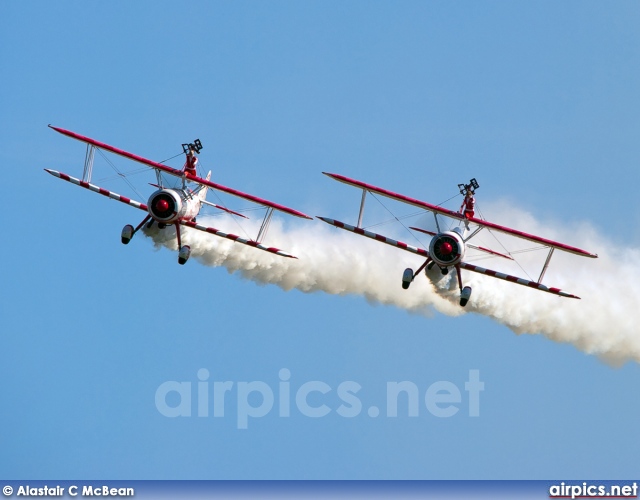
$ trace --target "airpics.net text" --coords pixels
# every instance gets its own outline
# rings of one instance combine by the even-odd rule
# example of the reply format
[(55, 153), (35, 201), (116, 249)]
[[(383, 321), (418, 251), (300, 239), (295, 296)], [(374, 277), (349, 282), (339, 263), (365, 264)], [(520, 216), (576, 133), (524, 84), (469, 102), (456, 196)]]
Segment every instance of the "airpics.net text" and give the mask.
[[(290, 370), (284, 368), (280, 370), (277, 392), (265, 381), (211, 381), (209, 369), (202, 368), (197, 371), (197, 382), (185, 381), (166, 381), (159, 385), (155, 393), (155, 407), (161, 415), (171, 418), (192, 416), (222, 418), (236, 409), (237, 429), (248, 429), (248, 420), (268, 416), (277, 404), (277, 417), (292, 417), (292, 405), (299, 415), (312, 418), (322, 418), (334, 412), (340, 417), (349, 418), (359, 417), (363, 410), (363, 401), (358, 395), (364, 389), (357, 381), (344, 381), (333, 387), (325, 382), (317, 380), (309, 381), (292, 387)], [(410, 381), (386, 381), (386, 418), (396, 418), (399, 414), (419, 418), (421, 411), (439, 418), (449, 418), (460, 414), (461, 407), (465, 402), (468, 409), (467, 416), (477, 418), (480, 414), (480, 393), (485, 390), (485, 383), (481, 381), (479, 369), (471, 369), (463, 390), (451, 381), (440, 380), (430, 384), (421, 391), (418, 384)], [(372, 405), (365, 410), (369, 418), (383, 416), (378, 406)], [(333, 410), (328, 404), (333, 402), (338, 403)], [(231, 401), (235, 396), (236, 404)]]

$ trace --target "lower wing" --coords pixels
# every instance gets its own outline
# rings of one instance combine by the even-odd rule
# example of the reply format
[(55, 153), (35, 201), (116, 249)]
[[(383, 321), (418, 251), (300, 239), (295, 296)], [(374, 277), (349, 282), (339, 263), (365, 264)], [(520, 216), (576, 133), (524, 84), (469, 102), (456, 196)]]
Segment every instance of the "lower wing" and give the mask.
[(184, 226), (211, 234), (256, 248), (271, 253), (290, 258), (298, 258), (291, 254), (274, 247), (268, 247), (258, 242), (244, 238), (234, 234), (226, 233), (215, 228), (203, 226), (192, 221), (181, 220), (180, 224)]
[(45, 169), (45, 171), (56, 177), (102, 195), (129, 205), (144, 211), (148, 213), (148, 207), (144, 204), (105, 189), (100, 187), (78, 179), (61, 172), (49, 169)]
[(554, 287), (548, 287), (540, 283), (513, 276), (500, 272), (495, 271), (471, 264), (462, 262), (458, 265), (463, 269), (492, 277), (513, 283), (529, 287), (533, 289), (551, 293), (560, 296), (570, 298), (580, 299), (580, 297), (563, 291)]

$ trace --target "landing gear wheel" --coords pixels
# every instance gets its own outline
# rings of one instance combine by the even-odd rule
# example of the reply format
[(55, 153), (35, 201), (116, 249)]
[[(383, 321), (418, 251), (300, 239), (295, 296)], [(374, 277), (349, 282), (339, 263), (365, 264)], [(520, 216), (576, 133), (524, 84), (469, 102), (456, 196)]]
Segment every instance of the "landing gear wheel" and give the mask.
[(472, 292), (472, 288), (468, 286), (466, 286), (462, 289), (460, 299), (460, 306), (465, 307), (469, 300)]
[(408, 289), (414, 277), (413, 269), (409, 268), (408, 268), (404, 270), (402, 278), (402, 288), (406, 290), (407, 289)]
[(442, 275), (447, 275), (449, 271), (449, 269), (445, 267), (443, 268), (441, 268)]
[(127, 225), (122, 229), (121, 236), (121, 242), (126, 245), (130, 242), (132, 238), (134, 233), (134, 229), (132, 225)]
[(190, 246), (186, 245), (181, 247), (179, 251), (178, 262), (180, 265), (184, 265), (186, 263), (190, 256), (191, 250), (190, 251)]

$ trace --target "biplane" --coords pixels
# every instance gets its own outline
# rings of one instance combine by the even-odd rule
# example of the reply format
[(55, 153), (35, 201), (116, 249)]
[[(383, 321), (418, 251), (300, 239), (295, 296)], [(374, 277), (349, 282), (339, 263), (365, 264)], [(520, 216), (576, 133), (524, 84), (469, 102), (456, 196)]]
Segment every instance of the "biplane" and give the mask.
[[(48, 125), (54, 130), (64, 135), (87, 144), (83, 175), (82, 180), (64, 173), (49, 169), (44, 169), (50, 174), (61, 179), (146, 212), (145, 218), (135, 227), (129, 224), (125, 225), (121, 233), (122, 244), (128, 244), (136, 233), (146, 225), (150, 228), (155, 222), (161, 230), (170, 225), (175, 227), (177, 239), (179, 264), (185, 264), (191, 255), (191, 247), (182, 244), (181, 226), (205, 232), (284, 257), (293, 258), (297, 257), (277, 248), (262, 244), (274, 211), (279, 211), (299, 218), (312, 219), (308, 215), (280, 204), (210, 181), (211, 171), (204, 179), (196, 174), (197, 159), (195, 155), (203, 148), (199, 139), (191, 143), (182, 145), (187, 160), (183, 169), (176, 169), (159, 162), (147, 159), (74, 132)], [(95, 149), (106, 151), (148, 166), (155, 171), (157, 182), (151, 185), (157, 189), (149, 196), (146, 204), (115, 193), (91, 183)], [(250, 239), (197, 223), (196, 219), (203, 205), (207, 205), (236, 216), (248, 218), (242, 214), (206, 200), (207, 192), (209, 188), (224, 192), (266, 207), (266, 212), (256, 238)], [(178, 178), (178, 187), (169, 187), (164, 185), (162, 173)]]
[[(396, 247), (424, 258), (422, 265), (414, 272), (412, 268), (405, 269), (402, 276), (402, 288), (406, 290), (422, 270), (430, 270), (435, 266), (439, 267), (443, 275), (448, 274), (451, 269), (455, 270), (460, 292), (460, 304), (463, 308), (469, 301), (472, 290), (470, 286), (464, 286), (461, 271), (466, 270), (563, 297), (579, 299), (576, 295), (541, 284), (555, 250), (559, 250), (584, 257), (597, 258), (597, 255), (575, 247), (487, 221), (474, 215), (472, 201), (466, 209), (464, 203), (459, 212), (425, 202), (341, 175), (323, 172), (330, 178), (363, 190), (358, 218), (356, 226), (325, 217), (317, 217), (322, 221), (341, 229)], [(537, 281), (525, 279), (481, 267), (464, 261), (466, 249), (470, 248), (493, 256), (512, 260), (513, 256), (470, 243), (471, 239), (477, 236), (483, 230), (499, 232), (538, 244), (549, 250)], [(375, 194), (417, 207), (433, 214), (435, 221), (436, 232), (412, 226), (410, 229), (432, 236), (428, 248), (420, 248), (368, 230), (362, 227), (364, 207), (367, 193)], [(473, 192), (479, 187), (476, 180), (472, 179), (469, 184), (458, 184), (461, 194), (473, 200)], [(437, 216), (443, 216), (457, 222), (458, 226), (446, 231)]]

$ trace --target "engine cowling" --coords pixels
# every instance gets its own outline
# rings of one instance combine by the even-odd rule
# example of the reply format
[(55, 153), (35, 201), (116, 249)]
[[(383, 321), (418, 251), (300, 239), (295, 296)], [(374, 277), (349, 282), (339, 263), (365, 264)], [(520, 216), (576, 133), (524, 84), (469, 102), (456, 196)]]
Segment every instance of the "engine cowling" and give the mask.
[(168, 224), (175, 222), (182, 219), (189, 219), (196, 216), (199, 208), (193, 198), (188, 198), (181, 190), (166, 189), (162, 189), (152, 193), (148, 200), (147, 206), (149, 213), (156, 221)]
[(447, 231), (438, 234), (432, 238), (429, 247), (429, 252), (430, 256), (439, 267), (444, 268), (458, 264), (463, 259), (465, 251), (465, 244), (460, 234), (454, 231)]

